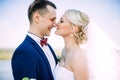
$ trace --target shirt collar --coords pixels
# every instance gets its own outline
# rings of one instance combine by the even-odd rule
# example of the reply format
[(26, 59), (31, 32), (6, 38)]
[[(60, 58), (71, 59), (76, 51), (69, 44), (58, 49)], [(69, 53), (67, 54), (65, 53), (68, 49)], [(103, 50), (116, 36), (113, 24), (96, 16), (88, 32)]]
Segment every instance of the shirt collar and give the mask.
[(40, 43), (41, 38), (34, 34), (30, 32), (27, 33), (28, 35), (29, 36), (38, 43)]

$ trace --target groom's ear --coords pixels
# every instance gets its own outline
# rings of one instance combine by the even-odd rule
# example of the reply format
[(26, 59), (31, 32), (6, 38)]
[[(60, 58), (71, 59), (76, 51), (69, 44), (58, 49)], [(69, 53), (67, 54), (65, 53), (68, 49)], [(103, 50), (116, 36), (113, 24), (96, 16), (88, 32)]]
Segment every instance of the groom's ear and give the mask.
[(33, 18), (34, 22), (39, 23), (41, 15), (40, 17), (40, 14), (38, 12), (34, 12), (36, 13), (33, 13)]

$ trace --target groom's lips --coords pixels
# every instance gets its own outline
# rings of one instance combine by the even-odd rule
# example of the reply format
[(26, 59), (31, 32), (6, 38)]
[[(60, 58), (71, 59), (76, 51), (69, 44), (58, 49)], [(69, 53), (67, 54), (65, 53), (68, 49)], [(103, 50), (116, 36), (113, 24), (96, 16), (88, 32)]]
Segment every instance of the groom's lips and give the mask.
[(53, 28), (49, 27), (48, 29), (51, 33), (51, 29)]

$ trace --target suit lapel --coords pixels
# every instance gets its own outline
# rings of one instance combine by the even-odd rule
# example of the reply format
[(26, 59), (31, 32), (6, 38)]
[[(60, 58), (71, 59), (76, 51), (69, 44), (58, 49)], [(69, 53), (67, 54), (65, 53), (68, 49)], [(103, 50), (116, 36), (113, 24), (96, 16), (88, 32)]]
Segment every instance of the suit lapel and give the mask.
[(51, 75), (53, 80), (53, 78), (51, 68), (48, 60), (45, 54), (41, 48), (31, 37), (28, 36), (26, 37), (27, 39), (28, 40), (33, 44), (35, 48), (42, 57), (45, 62), (47, 69), (48, 67), (48, 71), (50, 75), (50, 77)]
[(50, 74), (52, 74), (50, 65), (48, 60), (45, 54), (41, 48), (40, 48), (38, 44), (36, 44), (34, 45), (36, 49), (37, 49), (39, 53), (43, 58), (43, 60), (44, 60), (47, 67)]

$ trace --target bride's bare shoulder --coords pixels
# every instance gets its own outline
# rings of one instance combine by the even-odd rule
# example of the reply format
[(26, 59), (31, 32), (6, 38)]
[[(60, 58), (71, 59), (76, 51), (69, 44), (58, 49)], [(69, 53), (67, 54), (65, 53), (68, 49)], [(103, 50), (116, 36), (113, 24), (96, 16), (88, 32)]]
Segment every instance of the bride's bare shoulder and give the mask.
[(70, 55), (71, 61), (72, 64), (77, 62), (77, 63), (81, 61), (82, 62), (84, 62), (86, 60), (87, 54), (86, 56), (86, 51), (85, 50), (80, 48), (78, 48), (74, 49), (71, 53), (71, 57)]
[(81, 72), (81, 70), (83, 70), (87, 69), (87, 57), (86, 52), (82, 49), (80, 47), (79, 51), (78, 49), (73, 53), (70, 64), (71, 65), (71, 69), (76, 72), (76, 71), (80, 72), (79, 71)]

